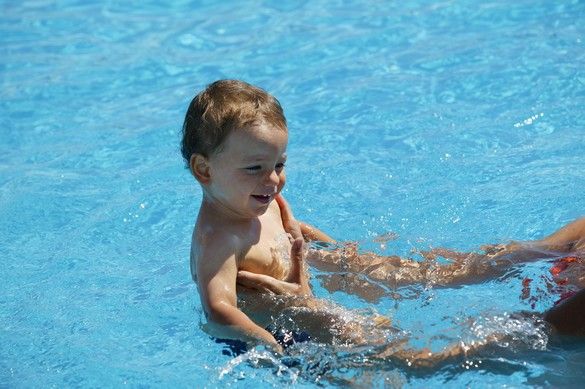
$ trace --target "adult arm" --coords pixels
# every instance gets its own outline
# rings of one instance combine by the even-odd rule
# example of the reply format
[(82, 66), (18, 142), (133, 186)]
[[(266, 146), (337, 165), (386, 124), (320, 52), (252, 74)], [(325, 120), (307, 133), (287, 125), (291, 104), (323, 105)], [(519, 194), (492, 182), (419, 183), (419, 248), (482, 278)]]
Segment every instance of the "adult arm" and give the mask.
[(299, 222), (294, 218), (291, 207), (281, 194), (278, 194), (275, 198), (279, 206), (283, 225), (286, 232), (292, 235), (293, 239), (301, 237), (306, 241), (320, 241), (330, 243), (336, 243), (336, 241), (325, 233), (315, 227), (303, 222)]
[(299, 221), (301, 231), (303, 238), (307, 241), (317, 241), (329, 243), (337, 243), (335, 240), (322, 231), (315, 227), (309, 224)]

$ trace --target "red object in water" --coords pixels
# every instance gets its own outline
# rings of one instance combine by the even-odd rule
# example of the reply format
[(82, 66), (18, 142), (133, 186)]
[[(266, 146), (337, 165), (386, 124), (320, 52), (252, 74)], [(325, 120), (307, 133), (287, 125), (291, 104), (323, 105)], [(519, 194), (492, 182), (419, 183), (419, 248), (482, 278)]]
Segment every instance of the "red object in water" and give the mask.
[[(532, 279), (528, 278), (524, 278), (522, 281), (522, 286), (521, 299), (525, 300), (529, 298), (530, 298), (531, 292), (531, 290), (530, 285), (532, 281)], [(535, 305), (533, 301), (531, 305)]]
[(579, 260), (579, 258), (572, 256), (568, 256), (566, 257), (560, 258), (554, 261), (554, 264), (550, 270), (551, 273), (555, 276), (556, 276), (563, 271), (568, 267), (570, 263), (575, 262)]
[[(549, 272), (554, 276), (558, 276), (562, 272), (568, 268), (571, 263), (581, 260), (577, 257), (573, 256), (568, 256), (566, 257), (560, 258), (554, 261), (552, 266)], [(576, 291), (568, 290), (569, 291), (562, 292), (558, 301), (555, 302), (555, 306), (564, 300), (571, 297), (576, 294)], [(558, 278), (553, 280), (559, 285), (566, 285), (569, 281), (566, 279)]]

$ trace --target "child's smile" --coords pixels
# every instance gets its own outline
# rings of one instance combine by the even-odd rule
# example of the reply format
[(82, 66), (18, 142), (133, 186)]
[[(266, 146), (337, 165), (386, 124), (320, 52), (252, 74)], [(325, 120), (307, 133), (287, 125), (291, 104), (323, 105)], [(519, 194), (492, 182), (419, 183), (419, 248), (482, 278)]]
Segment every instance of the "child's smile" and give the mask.
[(261, 203), (266, 204), (270, 203), (272, 200), (274, 195), (252, 195), (252, 197)]
[(211, 179), (206, 189), (208, 200), (212, 201), (214, 205), (232, 216), (240, 218), (247, 218), (256, 217), (264, 213), (276, 194), (283, 188), (285, 181), (284, 164), (286, 160), (286, 150), (288, 138), (285, 131), (271, 128), (263, 124), (251, 128), (234, 131), (228, 136), (221, 151), (209, 158), (209, 162)]

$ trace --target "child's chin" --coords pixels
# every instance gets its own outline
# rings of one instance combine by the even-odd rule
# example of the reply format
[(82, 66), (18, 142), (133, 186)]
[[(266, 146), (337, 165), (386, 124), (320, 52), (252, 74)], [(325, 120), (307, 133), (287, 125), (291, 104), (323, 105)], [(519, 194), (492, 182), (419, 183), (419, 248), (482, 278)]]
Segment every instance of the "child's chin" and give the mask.
[(260, 216), (266, 213), (269, 207), (271, 202), (266, 204), (265, 204), (254, 209), (254, 213), (258, 216)]

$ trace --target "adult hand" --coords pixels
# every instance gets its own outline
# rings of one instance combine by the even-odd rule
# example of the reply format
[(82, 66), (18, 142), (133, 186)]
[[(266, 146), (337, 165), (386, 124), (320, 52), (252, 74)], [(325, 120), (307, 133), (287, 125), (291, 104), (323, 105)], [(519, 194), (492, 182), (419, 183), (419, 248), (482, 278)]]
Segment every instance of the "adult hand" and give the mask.
[(253, 289), (269, 291), (281, 295), (313, 296), (308, 281), (308, 276), (304, 267), (304, 242), (299, 224), (293, 216), (291, 208), (283, 197), (279, 194), (275, 197), (280, 207), (282, 222), (286, 232), (290, 234), (291, 244), (291, 266), (287, 277), (283, 280), (279, 280), (271, 276), (244, 271), (239, 271), (237, 277), (237, 282), (245, 286)]
[(258, 290), (269, 291), (281, 295), (313, 296), (308, 283), (308, 277), (304, 269), (304, 241), (300, 238), (294, 240), (291, 249), (291, 267), (288, 275), (285, 280), (280, 280), (267, 275), (254, 273), (247, 271), (238, 271), (237, 278), (238, 283), (249, 288)]
[(280, 193), (276, 195), (275, 199), (279, 206), (280, 210), (282, 223), (285, 231), (292, 237), (291, 242), (299, 238), (303, 239), (300, 224), (294, 217), (290, 206)]

